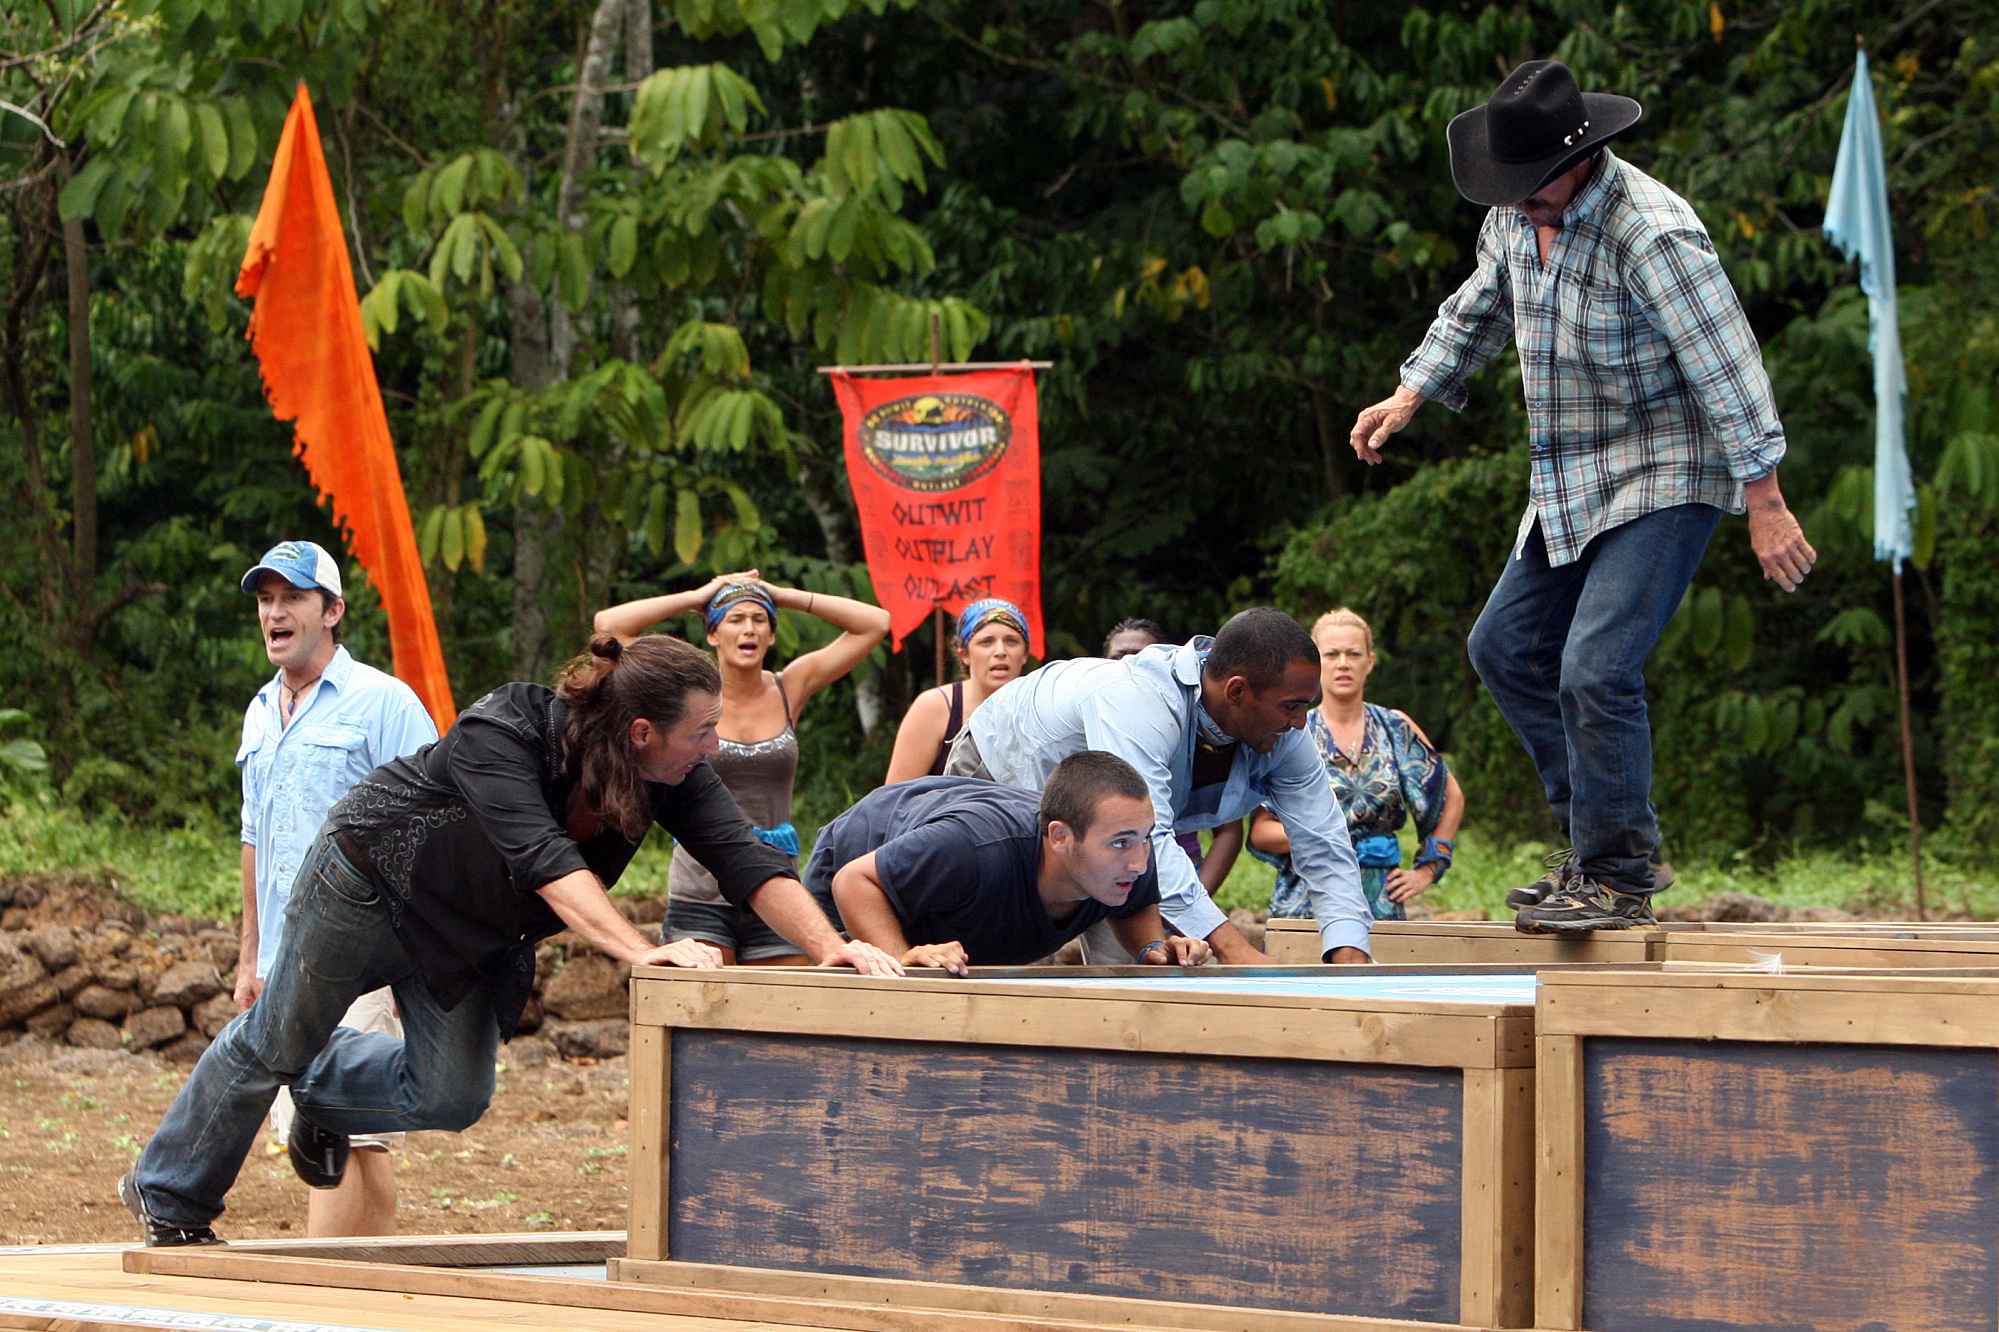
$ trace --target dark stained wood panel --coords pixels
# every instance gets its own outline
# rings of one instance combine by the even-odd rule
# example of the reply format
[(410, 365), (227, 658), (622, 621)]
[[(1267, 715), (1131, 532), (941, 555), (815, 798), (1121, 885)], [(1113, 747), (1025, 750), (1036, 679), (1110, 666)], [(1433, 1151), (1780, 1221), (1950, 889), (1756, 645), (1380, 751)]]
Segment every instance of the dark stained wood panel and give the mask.
[(1584, 1057), (1584, 1326), (1598, 1332), (1992, 1332), (1999, 1324), (1999, 1058), (1991, 1051), (1898, 1046), (1590, 1039)]
[(683, 1261), (1455, 1322), (1459, 1303), (1462, 1075), (1452, 1070), (678, 1030), (673, 1039), (669, 1257)]

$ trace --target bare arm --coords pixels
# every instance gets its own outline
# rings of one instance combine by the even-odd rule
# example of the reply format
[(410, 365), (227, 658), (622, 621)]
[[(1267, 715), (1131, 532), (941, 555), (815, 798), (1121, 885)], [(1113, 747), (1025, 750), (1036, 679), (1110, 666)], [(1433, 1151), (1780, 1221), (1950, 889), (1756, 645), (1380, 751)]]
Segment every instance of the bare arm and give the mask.
[(853, 940), (871, 945), (907, 966), (939, 967), (962, 977), (968, 972), (965, 950), (957, 942), (911, 949), (898, 917), (881, 884), (872, 851), (847, 864), (834, 874), (831, 888), (836, 907)]
[(699, 588), (628, 602), (597, 612), (593, 619), (593, 632), (612, 634), (627, 643), (655, 625), (678, 614), (702, 611), (720, 588), (729, 583), (755, 580), (755, 570), (717, 576)]
[(262, 982), (257, 973), (257, 961), (260, 948), (260, 936), (255, 886), (256, 866), (256, 847), (245, 842), (242, 846), (241, 864), (242, 874), (241, 890), (242, 905), (241, 943), (233, 993), (233, 999), (239, 1011), (247, 1010), (261, 994)]
[(1279, 818), (1267, 809), (1260, 808), (1251, 816), (1252, 822), (1249, 843), (1255, 849), (1270, 855), (1285, 855), (1290, 853), (1290, 842), (1288, 834)]
[(1745, 497), (1752, 547), (1766, 579), (1775, 582), (1786, 592), (1793, 592), (1816, 563), (1817, 553), (1807, 540), (1797, 519), (1788, 508), (1779, 487), (1775, 468), (1765, 475), (1745, 484)]
[(853, 943), (842, 939), (821, 907), (796, 878), (772, 878), (750, 894), (749, 905), (774, 930), (798, 946), (815, 965), (823, 967), (851, 966), (863, 975), (904, 975), (898, 953), (888, 952), (857, 933)]
[(1164, 948), (1154, 948), (1140, 959), (1142, 964), (1191, 966), (1204, 965), (1213, 959), (1215, 953), (1207, 941), (1179, 935), (1169, 937), (1163, 919), (1156, 905), (1143, 908), (1128, 917), (1110, 919), (1111, 930), (1124, 948), (1135, 957), (1154, 942), (1164, 942)]
[(1201, 866), (1199, 877), (1211, 896), (1218, 892), (1226, 881), (1243, 848), (1244, 832), (1242, 819), (1214, 828), (1208, 852)]
[(829, 645), (794, 659), (783, 672), (794, 724), (811, 696), (850, 673), (886, 635), (891, 623), (887, 610), (850, 598), (765, 585), (780, 608), (804, 611), (832, 623), (844, 632)]
[(700, 968), (719, 968), (722, 964), (721, 952), (710, 945), (689, 939), (655, 947), (615, 908), (598, 876), (587, 870), (576, 870), (536, 890), (560, 919), (587, 943), (617, 961), (635, 965), (678, 966)]
[(1379, 464), (1382, 459), (1381, 450), (1392, 435), (1406, 427), (1414, 412), (1426, 399), (1407, 386), (1399, 386), (1391, 396), (1362, 410), (1350, 432), (1350, 443), (1359, 458), (1370, 465)]
[(891, 784), (929, 775), (948, 723), (949, 709), (941, 687), (924, 691), (913, 701), (899, 727), (884, 784)]

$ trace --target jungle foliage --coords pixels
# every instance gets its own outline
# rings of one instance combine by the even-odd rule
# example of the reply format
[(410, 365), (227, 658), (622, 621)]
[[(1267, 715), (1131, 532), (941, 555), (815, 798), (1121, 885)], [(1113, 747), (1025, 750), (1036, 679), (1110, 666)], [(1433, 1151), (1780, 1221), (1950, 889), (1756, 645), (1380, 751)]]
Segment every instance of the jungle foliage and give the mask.
[[(1892, 837), (1900, 815), (1886, 571), (1868, 549), (1871, 423), (1864, 302), (1817, 230), (1858, 35), (1874, 62), (1894, 189), (1923, 539), (1908, 588), (1924, 816), (1974, 859), (1999, 827), (1999, 433), (1992, 225), (1999, 55), (1975, 0), (1442, 2), (1405, 7), (1271, 0), (53, 0), (0, 13), (0, 575), (0, 704), (25, 710), (6, 738), (40, 746), (49, 772), (0, 769), (101, 814), (179, 825), (229, 810), (236, 719), (266, 668), (234, 577), (279, 535), (336, 540), (264, 404), (231, 283), (293, 86), (314, 94), (459, 701), (510, 678), (546, 676), (604, 602), (749, 565), (810, 588), (868, 590), (822, 364), (941, 355), (1054, 360), (1043, 380), (1046, 604), (1054, 652), (1089, 652), (1118, 617), (1148, 613), (1180, 633), (1208, 632), (1230, 609), (1273, 597), (1304, 618), (1343, 602), (1374, 617), (1385, 658), (1371, 695), (1406, 708), (1454, 755), (1482, 825), (1540, 833), (1531, 773), (1465, 665), (1462, 639), (1511, 540), (1525, 491), (1517, 375), (1505, 357), (1481, 374), (1465, 414), (1428, 407), (1378, 472), (1359, 466), (1344, 439), (1464, 271), (1480, 214), (1450, 188), (1442, 128), (1521, 58), (1559, 54), (1591, 86), (1640, 97), (1648, 114), (1619, 152), (1691, 199), (1708, 224), (1760, 333), (1792, 441), (1783, 484), (1824, 558), (1794, 598), (1761, 584), (1739, 520), (1726, 523), (1654, 665), (1661, 812), (1676, 843), (1719, 856)], [(879, 777), (882, 733), (929, 671), (921, 637), (813, 710), (808, 801), (832, 808)], [(364, 588), (348, 641), (366, 659), (388, 656)], [(823, 627), (784, 617), (781, 648), (794, 652)]]

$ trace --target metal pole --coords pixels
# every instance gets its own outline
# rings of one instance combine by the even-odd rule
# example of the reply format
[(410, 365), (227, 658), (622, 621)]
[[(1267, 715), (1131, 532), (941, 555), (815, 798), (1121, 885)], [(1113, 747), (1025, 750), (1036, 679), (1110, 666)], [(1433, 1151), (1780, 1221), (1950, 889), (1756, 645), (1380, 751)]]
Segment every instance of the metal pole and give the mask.
[(1908, 811), (1911, 827), (1912, 870), (1916, 907), (1919, 920), (1927, 920), (1920, 847), (1920, 829), (1913, 745), (1903, 583), (1900, 561), (1896, 560), (1893, 573), (1896, 654), (1900, 709), (1900, 722)]

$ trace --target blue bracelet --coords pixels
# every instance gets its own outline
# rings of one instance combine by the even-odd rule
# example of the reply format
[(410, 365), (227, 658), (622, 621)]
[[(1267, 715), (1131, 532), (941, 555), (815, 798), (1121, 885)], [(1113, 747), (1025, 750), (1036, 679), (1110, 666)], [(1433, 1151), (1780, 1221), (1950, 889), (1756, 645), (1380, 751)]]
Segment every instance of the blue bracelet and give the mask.
[(1163, 949), (1167, 947), (1166, 940), (1156, 940), (1147, 944), (1136, 954), (1135, 961), (1142, 964), (1146, 957), (1155, 949)]
[(1433, 882), (1440, 882), (1451, 865), (1455, 842), (1434, 838), (1425, 838), (1411, 868), (1420, 868), (1427, 864), (1437, 864)]

